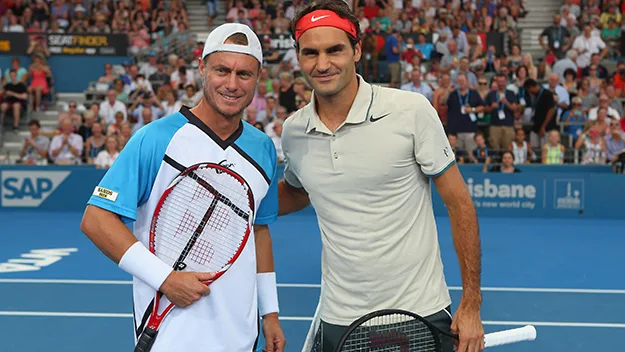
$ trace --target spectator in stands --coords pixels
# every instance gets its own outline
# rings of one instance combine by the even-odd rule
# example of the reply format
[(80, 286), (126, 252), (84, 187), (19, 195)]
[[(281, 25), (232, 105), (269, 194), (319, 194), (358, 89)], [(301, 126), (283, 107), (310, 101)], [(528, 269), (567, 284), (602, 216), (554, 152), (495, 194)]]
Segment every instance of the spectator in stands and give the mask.
[(560, 142), (560, 134), (556, 129), (548, 131), (548, 135), (547, 142), (542, 145), (542, 164), (548, 165), (563, 164), (564, 162), (565, 147)]
[(454, 40), (449, 40), (447, 43), (447, 48), (448, 52), (443, 57), (441, 61), (441, 68), (440, 68), (442, 72), (450, 72), (453, 76), (453, 70), (458, 70), (460, 61), (464, 55), (464, 54), (458, 51), (456, 43)]
[(158, 69), (158, 57), (156, 53), (157, 52), (151, 52), (148, 56), (148, 62), (142, 63), (139, 72), (141, 74), (149, 79), (153, 74), (157, 73)]
[(482, 171), (485, 172), (489, 169), (488, 168), (492, 161), (492, 159), (490, 155), (489, 148), (486, 143), (486, 141), (482, 132), (476, 132), (474, 137), (474, 141), (475, 147), (468, 155), (470, 160), (474, 163), (479, 164), (483, 164), (483, 168)]
[(43, 58), (40, 56), (35, 56), (28, 72), (28, 77), (31, 82), (28, 88), (29, 101), (31, 102), (33, 111), (41, 111), (42, 96), (49, 94), (50, 89), (48, 79), (51, 78), (52, 74), (50, 67), (43, 62)]
[(615, 109), (618, 113), (619, 118), (623, 116), (625, 116), (625, 110), (622, 104), (618, 99), (617, 101), (615, 94), (615, 90), (613, 86), (609, 85), (605, 87), (604, 91), (610, 102), (609, 106)]
[(105, 124), (111, 124), (115, 123), (115, 116), (117, 112), (121, 112), (123, 114), (124, 120), (127, 118), (127, 114), (126, 105), (122, 102), (117, 99), (117, 92), (113, 89), (109, 89), (107, 92), (107, 100), (103, 101), (99, 106), (99, 115)]
[(13, 132), (17, 133), (19, 129), (19, 126), (22, 113), (26, 110), (28, 96), (26, 87), (24, 83), (18, 80), (16, 69), (11, 69), (9, 72), (9, 77), (8, 82), (17, 82), (15, 83), (6, 83), (3, 88), (2, 103), (0, 106), (0, 123), (4, 123), (8, 111), (11, 110), (13, 114)]
[(274, 122), (272, 127), (273, 129), (272, 137), (271, 138), (273, 142), (276, 149), (277, 156), (280, 163), (284, 162), (284, 156), (282, 148), (281, 138), (282, 132), (283, 122), (284, 121), (279, 119)]
[(565, 72), (568, 70), (572, 70), (574, 74), (574, 78), (576, 78), (578, 73), (578, 67), (576, 63), (577, 55), (577, 51), (574, 49), (572, 49), (567, 52), (565, 57), (555, 62), (552, 68), (552, 72), (558, 75), (564, 82), (565, 76)]
[(128, 121), (124, 121), (120, 123), (119, 128), (119, 133), (117, 134), (117, 138), (119, 145), (119, 150), (120, 150), (124, 148), (131, 137), (133, 132), (130, 124)]
[(292, 73), (284, 72), (279, 75), (279, 104), (284, 107), (287, 111), (288, 114), (297, 110), (295, 100), (296, 94), (293, 87), (293, 81), (294, 79)]
[(563, 111), (569, 108), (570, 104), (570, 95), (566, 88), (560, 84), (560, 76), (555, 73), (551, 73), (548, 78), (548, 82), (544, 84), (544, 88), (548, 89), (553, 93), (554, 99), (556, 102), (556, 115), (553, 117), (557, 120), (555, 121), (559, 120)]
[(583, 150), (582, 159), (581, 164), (606, 164), (606, 146), (605, 141), (601, 135), (595, 129), (586, 129), (576, 141), (575, 148), (579, 150)]
[(142, 125), (141, 120), (143, 115), (143, 111), (147, 106), (151, 112), (151, 120), (161, 119), (165, 114), (165, 108), (157, 96), (152, 93), (145, 93), (141, 94), (137, 93), (133, 99), (132, 98), (133, 103), (128, 109), (130, 115), (129, 120), (136, 122)]
[(457, 78), (459, 74), (464, 74), (467, 78), (470, 89), (478, 89), (478, 80), (476, 75), (470, 69), (470, 63), (468, 57), (462, 57), (459, 62), (458, 70), (452, 70), (451, 80), (455, 85), (457, 82)]
[(458, 79), (458, 88), (450, 93), (447, 102), (447, 131), (458, 136), (459, 148), (468, 152), (472, 152), (476, 147), (474, 138), (478, 130), (477, 119), (477, 114), (484, 111), (484, 103), (478, 92), (469, 88), (467, 77), (463, 74), (459, 74)]
[(79, 164), (83, 150), (83, 141), (80, 135), (73, 133), (73, 125), (70, 119), (63, 120), (61, 134), (54, 137), (51, 142), (49, 155), (53, 162), (58, 165), (69, 164)]
[(50, 141), (47, 137), (40, 135), (40, 124), (38, 120), (34, 119), (28, 123), (30, 134), (30, 136), (25, 138), (24, 144), (20, 154), (22, 164), (38, 164), (47, 161)]
[(591, 32), (593, 27), (590, 23), (585, 23), (583, 29), (583, 34), (582, 34), (575, 38), (572, 48), (576, 50), (578, 54), (577, 57), (577, 66), (583, 68), (591, 64), (591, 58), (592, 54), (599, 54), (602, 60), (607, 55), (608, 49), (604, 41), (599, 36), (593, 36)]
[(141, 112), (140, 119), (138, 119), (137, 123), (134, 124), (132, 131), (133, 134), (139, 130), (139, 129), (153, 121), (154, 114), (152, 109), (142, 109)]
[(515, 164), (521, 164), (530, 163), (532, 158), (532, 151), (528, 143), (525, 139), (525, 131), (521, 128), (516, 128), (515, 133), (515, 138), (514, 140), (507, 149), (513, 153), (514, 161)]
[(565, 127), (565, 133), (575, 138), (581, 135), (581, 133), (583, 130), (583, 126), (588, 120), (587, 114), (585, 112), (582, 107), (582, 100), (578, 95), (572, 99), (572, 103), (571, 108), (563, 113), (562, 118), (563, 124)]
[(579, 5), (575, 4), (575, 0), (564, 0), (562, 5), (561, 8), (561, 12), (566, 8), (567, 8), (569, 13), (573, 15), (575, 18), (579, 18), (581, 15), (581, 9)]
[(118, 145), (118, 141), (116, 137), (111, 136), (106, 138), (106, 146), (105, 150), (100, 151), (94, 161), (95, 167), (99, 169), (107, 169), (111, 167), (119, 155)]
[(590, 71), (589, 73), (590, 67), (595, 67), (597, 69), (596, 76), (601, 79), (605, 79), (608, 78), (608, 72), (607, 68), (603, 65), (601, 63), (601, 57), (599, 53), (595, 53), (591, 55), (591, 60), (590, 65), (587, 66), (583, 68), (581, 68), (581, 72), (583, 77), (588, 77), (590, 73)]
[(432, 103), (433, 97), (433, 92), (429, 85), (421, 83), (421, 78), (422, 74), (420, 70), (413, 70), (411, 73), (411, 81), (401, 87), (402, 90), (414, 92), (419, 93), (423, 95)]
[(497, 90), (490, 92), (485, 100), (485, 111), (491, 113), (489, 133), (489, 142), (491, 147), (496, 151), (502, 150), (511, 144), (515, 134), (514, 127), (514, 114), (517, 109), (518, 100), (516, 95), (511, 91), (506, 89), (508, 83), (505, 74), (499, 73), (496, 77)]
[(439, 77), (437, 84), (438, 88), (434, 91), (433, 96), (432, 102), (433, 106), (439, 114), (439, 118), (444, 122), (448, 122), (448, 110), (447, 105), (448, 98), (451, 93), (454, 89), (454, 87), (451, 82), (450, 75), (447, 73), (442, 73)]
[(457, 148), (457, 136), (454, 134), (447, 133), (449, 143), (453, 153), (454, 153), (456, 162), (460, 164), (464, 164), (464, 157), (466, 153), (462, 150)]
[[(2, 84), (3, 86), (8, 83), (17, 83), (19, 82), (26, 83), (28, 76), (28, 72), (25, 68), (20, 65), (20, 59), (16, 57), (11, 60), (11, 67), (6, 69), (2, 78)], [(10, 73), (12, 70), (16, 72), (15, 80), (12, 79)]]
[(220, 11), (219, 6), (220, 8), (220, 1), (216, 0), (205, 0), (205, 5), (206, 3), (208, 18), (207, 16), (207, 21), (208, 27), (212, 27), (212, 23)]
[(597, 120), (598, 114), (599, 109), (606, 109), (607, 117), (616, 121), (620, 120), (620, 115), (617, 110), (610, 106), (610, 98), (605, 94), (601, 94), (599, 98), (599, 105), (594, 107), (589, 110), (588, 117), (588, 121), (593, 121)]
[(621, 154), (625, 153), (625, 133), (621, 130), (620, 125), (618, 121), (612, 121), (610, 124), (610, 129), (611, 133), (605, 137), (606, 153), (606, 157), (609, 163), (613, 163), (617, 162)]
[(276, 133), (274, 127), (278, 122), (284, 122), (287, 118), (289, 115), (287, 109), (283, 106), (277, 106), (276, 109), (276, 118), (272, 120), (272, 121), (265, 124), (264, 130), (267, 135), (271, 138), (275, 137)]
[(117, 100), (123, 102), (121, 103), (127, 104), (128, 103), (130, 98), (128, 92), (126, 88), (127, 87), (121, 79), (115, 79), (113, 83), (113, 89), (115, 90), (117, 94), (116, 98)]
[(64, 111), (59, 114), (58, 123), (58, 127), (61, 127), (63, 121), (67, 118), (71, 120), (74, 126), (74, 131), (77, 131), (80, 127), (82, 125), (83, 121), (82, 115), (78, 112), (77, 107), (77, 101), (70, 101), (68, 104), (68, 110)]
[(77, 133), (81, 136), (84, 141), (86, 141), (91, 137), (92, 133), (91, 129), (95, 121), (96, 116), (94, 112), (90, 110), (88, 110), (83, 113), (83, 122), (79, 128)]
[(168, 91), (165, 95), (165, 99), (162, 103), (164, 116), (168, 116), (173, 114), (179, 111), (181, 107), (181, 102), (177, 100), (175, 95), (173, 91)]
[(597, 113), (597, 118), (595, 121), (591, 121), (589, 125), (586, 125), (591, 129), (599, 133), (599, 137), (604, 137), (609, 134), (610, 128), (610, 124), (611, 120), (607, 114), (608, 109), (604, 108), (600, 108)]
[[(562, 26), (561, 21), (561, 14), (556, 14), (553, 18), (553, 25), (545, 28), (539, 37), (540, 44), (546, 52), (551, 52), (559, 59), (563, 58), (566, 52), (573, 43), (573, 41), (567, 29)], [(543, 40), (547, 36), (547, 43)]]
[(555, 116), (556, 112), (555, 105), (555, 100), (553, 94), (550, 90), (542, 88), (534, 79), (527, 79), (524, 85), (525, 90), (532, 96), (532, 104), (531, 108), (533, 113), (532, 119), (533, 123), (530, 135), (530, 145), (534, 148), (540, 148), (546, 144), (547, 136), (548, 132), (556, 129), (557, 127)]
[(157, 64), (157, 68), (156, 72), (149, 76), (149, 80), (153, 87), (153, 90), (157, 90), (161, 85), (166, 84), (170, 84), (170, 76), (166, 71), (165, 63), (161, 61), (160, 60)]
[(93, 122), (91, 126), (91, 136), (86, 140), (84, 150), (85, 148), (85, 160), (87, 164), (93, 164), (95, 159), (99, 153), (105, 149), (106, 136), (104, 134), (104, 128), (102, 124), (98, 122)]
[(417, 39), (418, 41), (415, 47), (421, 54), (423, 60), (429, 60), (431, 59), (431, 55), (434, 50), (434, 47), (432, 43), (426, 42), (426, 38), (424, 34), (423, 33), (419, 33)]
[(198, 91), (194, 85), (187, 85), (185, 88), (185, 93), (180, 97), (181, 104), (191, 108), (195, 107), (198, 104), (202, 97), (202, 92)]
[(257, 111), (257, 122), (262, 122), (260, 123), (266, 124), (272, 121), (276, 118), (276, 109), (277, 101), (276, 97), (273, 93), (269, 93), (265, 95), (266, 105), (265, 110)]
[(489, 169), (490, 172), (511, 173), (518, 173), (521, 171), (515, 167), (515, 159), (514, 155), (511, 151), (507, 150), (503, 152), (501, 160), (501, 164), (495, 165)]
[(113, 65), (109, 63), (105, 63), (107, 64), (104, 64), (104, 75), (99, 78), (97, 82), (104, 83), (108, 83), (106, 84), (112, 85), (115, 80), (120, 76), (114, 72), (113, 69)]

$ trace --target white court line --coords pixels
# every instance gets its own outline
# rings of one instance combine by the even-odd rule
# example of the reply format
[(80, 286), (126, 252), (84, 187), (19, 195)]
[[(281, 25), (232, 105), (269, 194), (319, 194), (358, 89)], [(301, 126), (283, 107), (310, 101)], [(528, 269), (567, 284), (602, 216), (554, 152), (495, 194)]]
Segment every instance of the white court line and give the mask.
[[(77, 317), (100, 318), (131, 318), (133, 314), (127, 313), (103, 313), (81, 312), (51, 312), (29, 311), (0, 311), (0, 316), (44, 317)], [(578, 327), (601, 328), (625, 328), (625, 324), (615, 323), (595, 323), (573, 322), (543, 322), (521, 321), (483, 321), (484, 325), (519, 326), (529, 325), (553, 327)], [(312, 321), (313, 317), (289, 316), (281, 316), (279, 320), (290, 321)]]
[[(625, 290), (615, 289), (582, 289), (560, 288), (532, 288), (510, 287), (482, 287), (482, 291), (487, 292), (522, 292), (545, 293), (572, 293), (595, 294), (625, 294)], [(133, 281), (125, 280), (80, 280), (58, 279), (0, 279), (0, 283), (14, 283), (37, 284), (75, 284), (79, 285), (83, 284), (108, 285), (130, 285)], [(284, 283), (276, 285), (279, 287), (288, 288), (320, 288), (320, 284), (293, 284)], [(448, 290), (455, 291), (461, 291), (463, 287), (454, 286), (450, 286)]]

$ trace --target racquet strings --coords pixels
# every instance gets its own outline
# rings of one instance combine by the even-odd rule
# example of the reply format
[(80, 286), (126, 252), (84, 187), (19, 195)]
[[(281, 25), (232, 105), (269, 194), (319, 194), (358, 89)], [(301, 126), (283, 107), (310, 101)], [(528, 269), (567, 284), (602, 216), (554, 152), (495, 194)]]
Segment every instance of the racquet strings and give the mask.
[[(154, 225), (154, 242), (155, 254), (172, 267), (184, 251), (186, 254), (184, 271), (203, 272), (217, 272), (227, 265), (239, 249), (248, 229), (248, 220), (251, 214), (247, 187), (229, 173), (209, 168), (198, 168), (188, 176), (181, 178), (164, 201)], [(201, 223), (205, 226), (191, 248), (187, 247)], [(205, 221), (209, 208), (213, 209)]]
[(429, 327), (419, 320), (412, 317), (400, 314), (388, 314), (386, 315), (376, 316), (356, 328), (347, 338), (340, 351), (345, 352), (367, 351), (376, 352), (437, 352), (437, 347), (436, 338), (431, 331)]

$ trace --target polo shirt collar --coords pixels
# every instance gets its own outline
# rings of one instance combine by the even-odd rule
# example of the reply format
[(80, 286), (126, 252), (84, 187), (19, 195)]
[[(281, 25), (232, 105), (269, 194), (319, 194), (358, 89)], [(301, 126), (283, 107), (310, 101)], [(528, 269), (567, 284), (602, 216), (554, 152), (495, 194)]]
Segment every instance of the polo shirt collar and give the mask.
[[(358, 91), (344, 124), (358, 124), (366, 121), (373, 101), (373, 87), (364, 80), (361, 76), (357, 74), (359, 85)], [(315, 130), (329, 134), (333, 134), (321, 121), (316, 111), (314, 93), (313, 91), (310, 102), (304, 109), (304, 111), (309, 117), (308, 123), (306, 129), (306, 133), (309, 133), (314, 130)]]

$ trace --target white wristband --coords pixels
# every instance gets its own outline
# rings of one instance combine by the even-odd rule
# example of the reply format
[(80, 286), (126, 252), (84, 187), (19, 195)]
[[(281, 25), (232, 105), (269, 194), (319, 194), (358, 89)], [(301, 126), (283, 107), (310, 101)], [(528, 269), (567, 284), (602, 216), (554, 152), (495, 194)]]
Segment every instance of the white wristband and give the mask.
[(276, 276), (275, 272), (268, 272), (264, 273), (257, 273), (257, 286), (258, 294), (259, 310), (261, 317), (267, 314), (272, 313), (278, 313), (279, 309), (277, 291)]
[(141, 242), (138, 241), (128, 249), (121, 259), (118, 266), (123, 270), (144, 282), (154, 289), (156, 291), (160, 290), (161, 285), (173, 270), (173, 268), (167, 265), (147, 249)]

